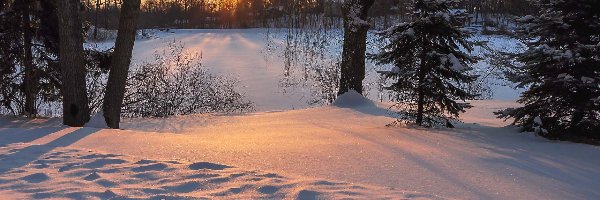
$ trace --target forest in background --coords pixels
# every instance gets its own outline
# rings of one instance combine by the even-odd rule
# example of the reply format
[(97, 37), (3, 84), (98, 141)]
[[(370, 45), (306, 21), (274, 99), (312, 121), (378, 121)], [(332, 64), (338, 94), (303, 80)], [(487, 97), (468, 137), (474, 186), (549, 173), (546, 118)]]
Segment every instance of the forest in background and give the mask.
[[(62, 115), (66, 125), (81, 126), (90, 120), (90, 112), (102, 106), (107, 125), (112, 128), (118, 128), (122, 108), (126, 106), (131, 92), (144, 94), (131, 99), (143, 107), (132, 116), (167, 116), (207, 111), (202, 102), (168, 98), (156, 100), (166, 107), (155, 112), (146, 110), (148, 94), (155, 94), (158, 88), (168, 93), (161, 96), (183, 97), (187, 95), (173, 95), (172, 91), (191, 91), (194, 99), (200, 99), (207, 89), (191, 83), (203, 81), (185, 75), (193, 74), (206, 75), (210, 88), (226, 87), (226, 91), (208, 95), (234, 98), (217, 98), (214, 106), (229, 102), (234, 110), (250, 108), (231, 87), (230, 81), (212, 77), (193, 65), (180, 65), (195, 73), (168, 74), (168, 68), (157, 58), (158, 65), (149, 64), (136, 80), (137, 73), (129, 74), (133, 45), (140, 29), (211, 28), (285, 28), (289, 30), (314, 30), (343, 29), (341, 62), (333, 64), (328, 83), (334, 88), (332, 98), (353, 90), (363, 95), (366, 57), (380, 65), (393, 64), (395, 68), (388, 73), (396, 84), (386, 87), (401, 97), (393, 100), (398, 104), (417, 102), (415, 116), (417, 125), (422, 125), (424, 115), (432, 114), (435, 124), (445, 123), (447, 127), (453, 127), (449, 119), (454, 119), (470, 105), (456, 102), (476, 99), (479, 94), (467, 90), (477, 76), (467, 73), (478, 58), (468, 55), (476, 44), (468, 40), (473, 34), (514, 35), (530, 48), (525, 52), (504, 55), (505, 61), (521, 63), (496, 63), (506, 64), (508, 79), (526, 90), (519, 100), (525, 107), (495, 113), (500, 117), (515, 118), (514, 123), (551, 139), (572, 139), (597, 137), (599, 106), (597, 69), (589, 67), (598, 64), (599, 34), (598, 10), (595, 1), (530, 1), (485, 1), (426, 0), (406, 1), (362, 0), (328, 1), (165, 1), (91, 1), (69, 0), (62, 1), (8, 0), (0, 3), (0, 62), (1, 66), (0, 75), (2, 112), (36, 118), (40, 103), (62, 103)], [(99, 32), (110, 33), (114, 29), (119, 29), (114, 49), (104, 50), (83, 48), (85, 41), (108, 39), (100, 37)], [(368, 33), (375, 29), (380, 36), (391, 44), (380, 49), (379, 55), (366, 52)], [(143, 81), (166, 84), (151, 89), (148, 84), (134, 86)], [(185, 102), (197, 102), (203, 105), (189, 105), (182, 110), (166, 108), (179, 108)], [(186, 62), (186, 56), (176, 56), (177, 61)], [(415, 80), (403, 79), (403, 75), (407, 75)], [(219, 86), (211, 87), (214, 79)], [(555, 106), (550, 110), (545, 106), (551, 104)], [(171, 87), (184, 85), (188, 88)], [(428, 84), (433, 81), (440, 84)]]
[[(138, 28), (235, 28), (265, 28), (269, 27), (288, 28), (318, 27), (325, 28), (340, 28), (342, 24), (342, 13), (341, 9), (343, 1), (337, 0), (234, 0), (230, 1), (210, 0), (147, 0), (142, 2)], [(472, 17), (465, 23), (470, 24), (479, 24), (485, 27), (497, 27), (507, 28), (516, 16), (522, 16), (536, 12), (536, 7), (532, 6), (525, 0), (465, 0), (460, 3), (459, 7), (465, 9)], [(399, 21), (403, 21), (411, 16), (410, 9), (413, 0), (375, 0), (369, 12), (369, 20), (374, 28), (386, 28)], [(119, 12), (122, 0), (85, 0), (85, 18), (88, 23), (97, 27), (113, 30), (117, 29)]]

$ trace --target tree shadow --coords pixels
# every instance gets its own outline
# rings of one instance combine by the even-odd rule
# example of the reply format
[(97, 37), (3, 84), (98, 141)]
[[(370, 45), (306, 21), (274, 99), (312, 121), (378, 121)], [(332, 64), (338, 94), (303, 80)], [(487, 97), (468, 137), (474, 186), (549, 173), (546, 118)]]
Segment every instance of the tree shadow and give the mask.
[(32, 128), (51, 127), (55, 127), (62, 126), (62, 119), (58, 118), (39, 118), (33, 119), (21, 117), (10, 116), (6, 116), (0, 115), (0, 127), (3, 128)]
[(25, 143), (30, 142), (48, 135), (62, 130), (67, 127), (38, 127), (36, 128), (0, 128), (0, 147), (15, 143)]
[[(480, 150), (481, 154), (475, 153), (471, 156), (477, 164), (491, 171), (497, 171), (496, 175), (509, 179), (516, 178), (524, 183), (535, 184), (532, 188), (538, 188), (542, 190), (555, 191), (547, 194), (546, 198), (586, 199), (600, 196), (600, 191), (592, 187), (600, 184), (598, 167), (600, 167), (600, 148), (590, 145), (565, 142), (556, 142), (518, 132), (514, 127), (493, 127), (469, 124), (463, 124), (454, 129), (431, 129), (421, 130), (423, 134), (405, 134), (397, 132), (403, 136), (397, 139), (413, 141), (423, 145), (444, 148), (447, 153), (460, 155), (472, 147), (463, 148), (459, 145), (466, 143)], [(399, 146), (383, 141), (378, 137), (372, 137), (368, 134), (355, 132), (333, 124), (326, 124), (319, 127), (344, 133), (391, 151), (395, 154), (400, 155), (444, 180), (455, 183), (456, 187), (464, 189), (483, 199), (492, 199), (496, 195), (480, 188), (481, 186), (449, 172), (445, 166), (439, 166), (418, 154), (412, 154)], [(450, 146), (439, 146), (436, 139), (435, 135), (446, 135), (450, 140), (445, 139), (443, 143)]]
[(349, 109), (355, 111), (365, 114), (375, 116), (379, 116), (396, 118), (400, 116), (402, 114), (398, 113), (400, 112), (394, 111), (390, 108), (383, 108), (380, 106), (371, 101), (366, 101), (368, 102), (360, 102), (360, 104), (354, 105), (345, 105), (333, 104), (334, 107), (341, 108)]
[(600, 179), (597, 178), (600, 174), (597, 167), (600, 167), (600, 148), (590, 145), (567, 142), (558, 142), (549, 140), (535, 136), (531, 133), (520, 133), (509, 126), (505, 127), (491, 127), (480, 125), (473, 125), (469, 127), (460, 127), (455, 130), (453, 136), (459, 137), (476, 145), (484, 151), (490, 152), (502, 156), (485, 157), (481, 157), (480, 160), (493, 166), (500, 166), (499, 168), (505, 168), (517, 169), (536, 176), (518, 177), (522, 179), (530, 179), (529, 182), (537, 182), (538, 178), (546, 179), (553, 182), (561, 183), (562, 187), (558, 188), (554, 187), (553, 190), (562, 190), (562, 193), (572, 199), (583, 199), (595, 196), (600, 196), (600, 191), (579, 186), (584, 185), (600, 185)]
[(13, 153), (3, 156), (0, 162), (0, 174), (5, 173), (13, 169), (16, 169), (24, 166), (38, 159), (43, 155), (51, 151), (56, 148), (61, 147), (65, 147), (70, 145), (100, 130), (95, 128), (80, 128), (76, 130), (46, 144), (40, 145), (33, 145), (17, 150)]
[[(454, 174), (448, 173), (448, 170), (446, 166), (439, 166), (429, 161), (421, 155), (417, 155), (407, 151), (401, 147), (399, 147), (386, 141), (381, 141), (376, 138), (372, 138), (367, 135), (353, 131), (343, 130), (345, 129), (323, 126), (319, 126), (322, 128), (329, 129), (344, 133), (360, 139), (372, 144), (389, 150), (396, 155), (404, 158), (407, 162), (411, 162), (417, 165), (423, 169), (431, 173), (442, 180), (453, 183), (455, 187), (471, 193), (479, 198), (484, 199), (494, 199), (492, 194), (486, 192), (480, 189), (481, 186), (465, 180), (458, 176)], [(420, 139), (419, 137), (414, 139)]]
[(62, 125), (62, 120), (57, 118), (43, 119), (31, 119), (19, 117), (5, 116), (0, 116), (0, 147), (15, 143), (25, 143), (30, 142), (48, 135), (62, 130), (66, 128), (66, 127)]

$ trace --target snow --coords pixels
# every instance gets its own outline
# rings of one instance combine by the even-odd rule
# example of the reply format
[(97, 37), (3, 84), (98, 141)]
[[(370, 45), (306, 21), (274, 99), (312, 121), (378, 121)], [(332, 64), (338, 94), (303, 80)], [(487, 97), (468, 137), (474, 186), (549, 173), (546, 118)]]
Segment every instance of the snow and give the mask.
[(535, 19), (535, 17), (531, 15), (527, 15), (518, 19), (519, 22), (525, 22), (530, 21), (534, 19)]
[(97, 113), (93, 114), (89, 122), (85, 124), (85, 127), (98, 128), (108, 128), (102, 111)]
[[(490, 88), (493, 92), (491, 99), (500, 100), (512, 100), (514, 101), (520, 97), (521, 93), (525, 91), (523, 88), (515, 89), (516, 84), (509, 82), (502, 78), (502, 69), (492, 64), (489, 59), (478, 62), (473, 67), (479, 76), (480, 74), (480, 80), (484, 81)], [(472, 39), (475, 41), (485, 41), (488, 47), (493, 50), (511, 53), (519, 53), (523, 52), (527, 49), (523, 43), (516, 39), (504, 36), (484, 35), (475, 35)], [(484, 48), (476, 46), (472, 52), (472, 56), (485, 57), (485, 53), (490, 53)]]
[(373, 102), (369, 100), (354, 90), (351, 90), (339, 96), (338, 97), (333, 103), (334, 106), (343, 107), (356, 107), (368, 105), (372, 105), (374, 103)]
[(562, 73), (557, 76), (558, 79), (562, 79), (566, 81), (571, 80), (574, 78), (574, 77), (569, 74), (565, 73)]
[(588, 77), (584, 76), (582, 76), (581, 79), (582, 82), (586, 84), (590, 84), (595, 82), (595, 79), (593, 78)]
[(359, 28), (363, 27), (367, 27), (370, 26), (369, 22), (360, 18), (361, 12), (363, 9), (362, 5), (358, 3), (353, 3), (355, 4), (351, 4), (349, 9), (348, 10), (349, 25), (350, 29), (354, 32), (357, 32)]
[(414, 39), (415, 35), (415, 32), (413, 28), (410, 28), (406, 30), (403, 34), (409, 36), (409, 37), (413, 37)]
[[(600, 148), (589, 145), (550, 141), (537, 137), (532, 133), (521, 133), (507, 122), (497, 119), (491, 112), (518, 106), (514, 101), (521, 92), (492, 74), (494, 67), (482, 61), (473, 68), (489, 73), (495, 100), (468, 102), (475, 107), (460, 116), (464, 124), (457, 124), (455, 129), (427, 129), (412, 127), (387, 127), (395, 119), (389, 102), (373, 102), (354, 91), (341, 95), (332, 105), (308, 109), (302, 91), (284, 92), (279, 83), (282, 78), (284, 57), (265, 48), (266, 29), (251, 29), (247, 30), (177, 30), (154, 32), (150, 38), (137, 40), (134, 51), (134, 63), (140, 63), (152, 58), (155, 51), (163, 51), (167, 42), (175, 40), (182, 41), (187, 50), (201, 52), (203, 66), (220, 75), (230, 75), (240, 78), (240, 88), (255, 105), (258, 112), (238, 114), (209, 114), (181, 116), (165, 119), (125, 119), (121, 125), (122, 130), (107, 129), (101, 113), (95, 114), (85, 128), (73, 128), (61, 126), (61, 119), (40, 119), (30, 120), (0, 116), (0, 197), (11, 199), (53, 198), (90, 199), (130, 198), (179, 199), (193, 198), (230, 199), (447, 199), (600, 199), (599, 184)], [(486, 40), (493, 49), (518, 51), (522, 49), (514, 39), (495, 36), (476, 36), (476, 40)], [(111, 42), (87, 45), (105, 49), (111, 47)], [(400, 73), (399, 68), (391, 66), (387, 73)], [(596, 80), (582, 76), (582, 83)], [(378, 71), (372, 66), (366, 66), (370, 71)], [(482, 49), (476, 48), (475, 53), (482, 53)]]
[(538, 116), (537, 115), (534, 119), (534, 123), (537, 125), (542, 126), (543, 124), (541, 118)]
[[(285, 66), (286, 60), (284, 52), (285, 48), (287, 30), (268, 29), (238, 29), (218, 30), (210, 29), (198, 30), (174, 29), (167, 32), (149, 30), (145, 31), (153, 36), (148, 39), (137, 39), (134, 47), (133, 58), (134, 65), (153, 60), (155, 52), (164, 51), (168, 42), (181, 41), (187, 52), (197, 52), (202, 55), (202, 65), (214, 74), (236, 78), (240, 81), (238, 91), (242, 92), (248, 100), (254, 103), (255, 111), (271, 111), (307, 108), (316, 106), (307, 103), (314, 95), (310, 88), (286, 88), (281, 86), (286, 72)], [(492, 79), (489, 83), (494, 92), (491, 99), (508, 100), (517, 100), (522, 90), (513, 89), (514, 84), (509, 83), (500, 76), (487, 74), (498, 70), (486, 62), (479, 62), (473, 67), (485, 77)], [(479, 41), (489, 41), (490, 48), (511, 52), (518, 52), (523, 48), (519, 41), (513, 38), (498, 36), (483, 36), (479, 35), (472, 39)], [(368, 61), (366, 78), (364, 85), (377, 85), (379, 77), (378, 71), (390, 71), (394, 66), (379, 67)], [(331, 55), (341, 55), (342, 43), (335, 43), (327, 48)], [(366, 87), (368, 99), (378, 99), (380, 95), (376, 87)], [(110, 41), (102, 43), (88, 43), (87, 46), (103, 49), (111, 48), (114, 42)], [(368, 53), (374, 53), (379, 47), (376, 43), (369, 46)], [(391, 31), (394, 27), (410, 25), (407, 23), (403, 23), (386, 30)], [(375, 39), (375, 34), (369, 34), (370, 40)], [(482, 52), (481, 48), (476, 48), (476, 53)], [(302, 70), (303, 66), (290, 70)], [(336, 41), (342, 38), (332, 38), (331, 41)], [(338, 31), (341, 35), (341, 30), (330, 30), (330, 32)], [(315, 83), (305, 83), (309, 87)], [(310, 64), (315, 61), (305, 61)], [(276, 47), (268, 45), (282, 45)]]
[(250, 29), (246, 30), (171, 30), (171, 32), (156, 32), (157, 39), (141, 40), (136, 41), (134, 48), (133, 59), (134, 64), (152, 60), (155, 51), (163, 51), (167, 43), (174, 40), (182, 42), (187, 51), (200, 53), (202, 57), (202, 63), (209, 71), (218, 75), (233, 77), (240, 81), (238, 90), (254, 103), (255, 109), (259, 111), (276, 110), (283, 110), (309, 107), (304, 100), (297, 97), (306, 95), (300, 91), (285, 91), (279, 85), (284, 73), (283, 63), (285, 59), (278, 55), (274, 55), (266, 50), (267, 29)]
[(464, 72), (467, 68), (461, 64), (459, 60), (456, 58), (454, 54), (451, 53), (447, 55), (447, 60), (450, 64), (450, 69), (457, 72)]
[(395, 75), (400, 74), (400, 68), (396, 66), (393, 67), (389, 70), (378, 70), (377, 73), (383, 75)]
[(122, 124), (123, 130), (63, 127), (55, 119), (26, 121), (22, 119), (2, 118), (0, 122), (0, 195), (9, 199), (50, 198), (100, 199), (111, 198), (179, 198), (280, 199), (284, 198), (309, 199), (313, 197), (332, 199), (348, 198), (367, 199), (399, 198), (420, 199), (600, 199), (599, 183), (600, 148), (582, 144), (549, 141), (528, 133), (519, 133), (516, 128), (493, 116), (492, 111), (517, 106), (511, 101), (472, 101), (473, 108), (460, 117), (466, 123), (457, 125), (457, 129), (426, 129), (411, 127), (386, 127), (395, 119), (381, 113), (368, 111), (386, 110), (387, 106), (369, 101), (354, 91), (340, 97), (333, 106), (282, 112), (263, 112), (233, 115), (218, 114), (174, 117), (169, 119), (128, 119)]

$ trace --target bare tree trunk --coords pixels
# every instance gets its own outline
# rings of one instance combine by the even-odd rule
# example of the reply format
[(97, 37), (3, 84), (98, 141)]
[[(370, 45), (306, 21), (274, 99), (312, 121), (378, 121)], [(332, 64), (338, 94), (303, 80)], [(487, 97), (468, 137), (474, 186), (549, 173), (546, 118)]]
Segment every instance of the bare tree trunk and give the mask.
[[(425, 91), (424, 87), (425, 75), (425, 63), (422, 59), (421, 61), (420, 68), (418, 72), (418, 87), (417, 91), (418, 95), (417, 105), (417, 109), (416, 124), (420, 126), (424, 125), (423, 124), (424, 108), (425, 101), (425, 97), (424, 93)], [(423, 55), (422, 58), (424, 57)]]
[(85, 77), (86, 73), (83, 58), (83, 44), (82, 25), (80, 15), (80, 0), (56, 0), (59, 25), (60, 49), (59, 56), (62, 78), (62, 85), (61, 90), (63, 98), (63, 124), (70, 126), (82, 126), (89, 121), (90, 117)]
[(100, 4), (100, 0), (96, 0), (95, 11), (94, 28), (93, 37), (96, 41), (98, 38), (98, 24), (99, 16)]
[(22, 63), (24, 68), (24, 90), (25, 98), (24, 113), (26, 116), (31, 118), (37, 116), (37, 111), (36, 104), (38, 88), (38, 82), (36, 74), (36, 70), (33, 62), (32, 49), (32, 34), (30, 16), (30, 2), (27, 0), (20, 0), (21, 2), (20, 6), (22, 19), (23, 31), (23, 49), (24, 51)]
[(128, 75), (129, 67), (131, 61), (132, 51), (134, 44), (136, 32), (136, 26), (140, 8), (140, 0), (130, 0), (123, 2), (119, 24), (119, 28), (113, 56), (105, 95), (103, 105), (104, 116), (108, 127), (118, 129), (120, 121), (121, 108), (123, 101), (125, 90), (126, 80)]
[(342, 8), (344, 24), (344, 40), (342, 57), (340, 85), (338, 95), (343, 94), (350, 90), (354, 90), (362, 94), (363, 90), (362, 82), (365, 77), (365, 62), (366, 42), (367, 32), (370, 26), (366, 20), (370, 8), (373, 4), (375, 0), (346, 0)]

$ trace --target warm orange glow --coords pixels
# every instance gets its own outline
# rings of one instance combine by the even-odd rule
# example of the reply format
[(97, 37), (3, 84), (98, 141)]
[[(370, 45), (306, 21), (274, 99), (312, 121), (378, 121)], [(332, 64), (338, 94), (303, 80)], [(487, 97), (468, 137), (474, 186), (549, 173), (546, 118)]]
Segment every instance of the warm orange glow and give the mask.
[[(214, 6), (214, 9), (218, 11), (223, 9), (228, 10), (235, 10), (237, 6), (240, 2), (242, 0), (206, 0), (203, 2), (205, 5), (209, 5)], [(172, 0), (141, 0), (142, 4), (142, 5), (149, 2), (176, 2), (182, 4), (186, 3), (184, 2)]]

